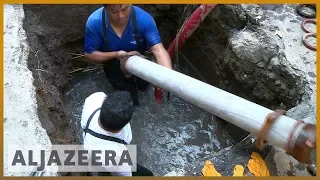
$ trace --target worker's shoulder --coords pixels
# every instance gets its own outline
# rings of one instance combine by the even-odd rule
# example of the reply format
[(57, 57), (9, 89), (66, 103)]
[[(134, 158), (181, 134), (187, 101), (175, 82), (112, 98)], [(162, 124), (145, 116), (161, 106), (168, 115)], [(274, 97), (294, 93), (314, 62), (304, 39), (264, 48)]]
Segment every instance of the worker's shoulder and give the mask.
[(86, 25), (88, 27), (93, 27), (101, 24), (102, 15), (103, 7), (101, 7), (99, 8), (90, 14), (90, 15), (87, 20)]
[(149, 20), (153, 20), (153, 17), (150, 15), (152, 14), (150, 14), (141, 8), (137, 6), (132, 6), (135, 8), (137, 19), (137, 21), (143, 23), (147, 23), (151, 21)]
[(93, 93), (89, 96), (87, 97), (85, 101), (87, 102), (90, 101), (102, 101), (108, 96), (103, 92), (97, 92)]

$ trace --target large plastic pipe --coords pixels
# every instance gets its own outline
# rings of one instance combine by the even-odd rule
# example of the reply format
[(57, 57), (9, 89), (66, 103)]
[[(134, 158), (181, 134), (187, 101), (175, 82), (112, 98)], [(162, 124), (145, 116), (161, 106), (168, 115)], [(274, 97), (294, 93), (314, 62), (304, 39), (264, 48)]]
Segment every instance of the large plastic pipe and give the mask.
[[(267, 115), (273, 111), (264, 107), (237, 96), (193, 78), (145, 59), (138, 56), (132, 56), (126, 62), (125, 67), (129, 72), (151, 83), (156, 86), (173, 93), (184, 100), (193, 104), (227, 121), (252, 134), (257, 135), (261, 129)], [(297, 125), (297, 121), (282, 114), (274, 123), (264, 137), (266, 141), (283, 149), (286, 149), (290, 138), (290, 151), (293, 157), (299, 161), (306, 164), (310, 164), (310, 153), (315, 147), (315, 141), (316, 133), (314, 125), (301, 123)], [(306, 140), (312, 141), (314, 147), (310, 147), (306, 146)]]

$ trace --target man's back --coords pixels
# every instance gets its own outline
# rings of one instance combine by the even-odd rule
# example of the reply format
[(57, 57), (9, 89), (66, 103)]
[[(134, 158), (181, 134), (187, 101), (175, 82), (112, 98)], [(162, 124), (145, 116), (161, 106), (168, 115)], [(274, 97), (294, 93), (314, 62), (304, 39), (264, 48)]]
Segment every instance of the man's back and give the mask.
[[(131, 127), (129, 123), (124, 126), (119, 132), (115, 133), (110, 132), (105, 130), (100, 126), (98, 121), (100, 112), (99, 109), (93, 116), (88, 128), (96, 133), (117, 138), (124, 140), (128, 144), (130, 144), (132, 137)], [(81, 121), (81, 125), (82, 129), (85, 129), (89, 118), (95, 110), (101, 107), (104, 100), (107, 97), (105, 93), (101, 92), (98, 92), (93, 94), (86, 98), (83, 108), (82, 112)], [(104, 149), (109, 150), (111, 149), (117, 152), (121, 152), (127, 148), (124, 145), (117, 142), (110, 141), (98, 138), (88, 133), (83, 135), (83, 140), (84, 148), (88, 150), (95, 147), (99, 147), (99, 150)], [(123, 173), (118, 172), (112, 173), (112, 175), (121, 176), (131, 176), (130, 168), (127, 168), (128, 172), (121, 172)], [(119, 162), (120, 156), (122, 154), (117, 154), (116, 158), (116, 162)], [(104, 162), (105, 157), (101, 157), (101, 161)], [(105, 167), (107, 170), (112, 168)]]

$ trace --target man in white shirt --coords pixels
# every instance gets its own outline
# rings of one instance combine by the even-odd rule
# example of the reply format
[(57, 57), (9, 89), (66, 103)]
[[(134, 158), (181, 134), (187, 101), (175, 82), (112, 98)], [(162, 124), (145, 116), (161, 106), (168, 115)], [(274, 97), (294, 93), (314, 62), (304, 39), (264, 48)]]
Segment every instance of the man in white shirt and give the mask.
[[(126, 91), (117, 91), (107, 95), (102, 92), (98, 92), (94, 93), (88, 97), (86, 99), (83, 107), (81, 121), (81, 126), (84, 130), (83, 135), (83, 142), (85, 149), (89, 149), (93, 146), (108, 147), (105, 149), (116, 148), (123, 149), (124, 144), (130, 144), (132, 139), (132, 135), (130, 123), (131, 117), (133, 113), (133, 104), (130, 93)], [(153, 173), (147, 169), (141, 166), (137, 165), (137, 172), (131, 172), (131, 168), (124, 172), (112, 172), (106, 173), (101, 171), (98, 175), (128, 176), (153, 176)], [(108, 167), (104, 167), (109, 171)]]

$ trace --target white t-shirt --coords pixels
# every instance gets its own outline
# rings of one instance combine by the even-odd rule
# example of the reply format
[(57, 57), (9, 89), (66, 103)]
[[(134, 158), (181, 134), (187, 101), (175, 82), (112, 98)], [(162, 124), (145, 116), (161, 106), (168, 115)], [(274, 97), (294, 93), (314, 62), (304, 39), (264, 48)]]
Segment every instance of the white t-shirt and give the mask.
[[(96, 92), (86, 98), (83, 108), (82, 112), (81, 121), (81, 126), (84, 130), (85, 128), (88, 120), (92, 113), (97, 109), (101, 107), (103, 102), (107, 97), (106, 93), (100, 92)], [(99, 113), (100, 115), (100, 110), (98, 110), (93, 117), (88, 128), (97, 133), (118, 138), (123, 140), (128, 144), (130, 144), (132, 139), (132, 133), (130, 123), (127, 124), (120, 132), (116, 133), (109, 132), (101, 128), (98, 123)], [(102, 139), (95, 137), (88, 133), (84, 136), (84, 132), (83, 135), (83, 139), (84, 147), (85, 149), (89, 149), (94, 146), (99, 146), (101, 150), (104, 146), (108, 147), (105, 149), (109, 149), (112, 147), (113, 149), (116, 148), (124, 149), (126, 147), (124, 145), (119, 143)], [(131, 171), (129, 172), (112, 172), (110, 173), (114, 176), (132, 176), (131, 169), (125, 171)], [(105, 156), (101, 156), (102, 161), (103, 160)], [(118, 153), (116, 159), (121, 157), (117, 157), (119, 155)], [(107, 169), (109, 168), (107, 167), (103, 167)]]

